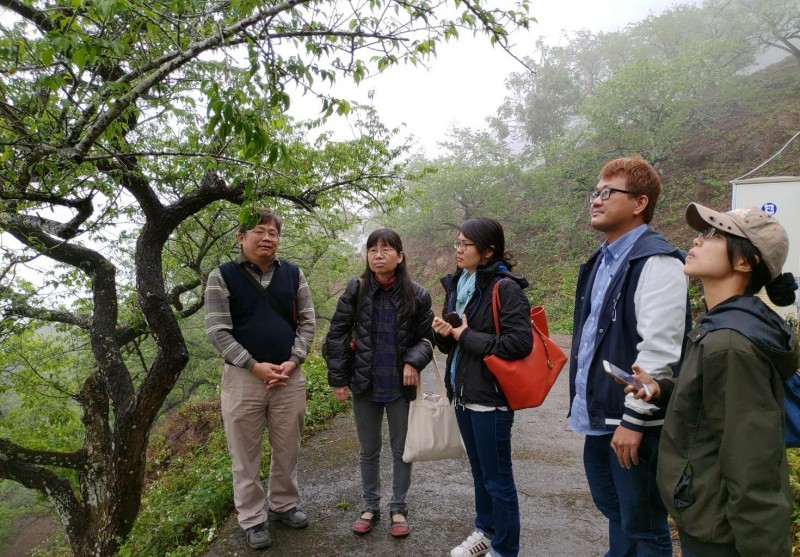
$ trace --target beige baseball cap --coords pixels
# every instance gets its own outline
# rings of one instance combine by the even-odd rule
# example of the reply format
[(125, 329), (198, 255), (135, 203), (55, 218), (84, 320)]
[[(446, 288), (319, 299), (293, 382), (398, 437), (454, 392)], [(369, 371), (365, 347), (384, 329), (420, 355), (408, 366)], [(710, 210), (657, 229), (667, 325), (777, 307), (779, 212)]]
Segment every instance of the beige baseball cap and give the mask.
[(690, 203), (686, 210), (685, 217), (688, 224), (696, 230), (703, 231), (710, 226), (722, 232), (748, 239), (759, 251), (773, 279), (782, 273), (783, 266), (788, 254), (788, 236), (782, 225), (770, 215), (755, 207), (737, 209), (723, 213), (718, 212), (696, 203)]

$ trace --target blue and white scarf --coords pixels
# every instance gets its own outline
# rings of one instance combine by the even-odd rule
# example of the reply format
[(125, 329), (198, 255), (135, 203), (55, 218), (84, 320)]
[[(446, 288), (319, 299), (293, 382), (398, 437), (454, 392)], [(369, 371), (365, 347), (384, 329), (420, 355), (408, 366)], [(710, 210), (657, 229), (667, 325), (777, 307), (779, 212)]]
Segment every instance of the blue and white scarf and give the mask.
[[(472, 298), (475, 292), (476, 286), (476, 277), (477, 273), (469, 273), (465, 270), (461, 276), (457, 285), (455, 312), (460, 316), (464, 315), (468, 303)], [(456, 391), (456, 375), (461, 355), (461, 350), (457, 342), (450, 368), (451, 376), (451, 384), (454, 394)]]

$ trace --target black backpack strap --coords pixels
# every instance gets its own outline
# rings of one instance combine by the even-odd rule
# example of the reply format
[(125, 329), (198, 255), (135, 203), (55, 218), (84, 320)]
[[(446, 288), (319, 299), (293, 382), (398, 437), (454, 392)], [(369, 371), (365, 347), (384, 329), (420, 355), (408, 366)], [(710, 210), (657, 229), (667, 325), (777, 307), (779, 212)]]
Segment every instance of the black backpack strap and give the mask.
[(297, 324), (295, 320), (275, 299), (260, 283), (251, 273), (242, 268), (240, 264), (234, 262), (234, 265), (248, 280), (252, 284), (256, 290), (268, 303), (276, 313), (286, 321), (295, 332), (297, 329)]

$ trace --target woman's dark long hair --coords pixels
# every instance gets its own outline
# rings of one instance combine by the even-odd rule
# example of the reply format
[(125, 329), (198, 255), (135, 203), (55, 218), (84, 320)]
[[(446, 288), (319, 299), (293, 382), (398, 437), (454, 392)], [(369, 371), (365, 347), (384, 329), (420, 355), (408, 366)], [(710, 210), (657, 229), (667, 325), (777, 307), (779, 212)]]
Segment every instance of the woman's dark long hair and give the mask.
[(795, 291), (797, 286), (791, 273), (784, 273), (772, 279), (770, 272), (763, 260), (760, 251), (748, 239), (732, 235), (726, 233), (727, 245), (727, 254), (732, 268), (737, 257), (742, 257), (753, 269), (745, 290), (745, 295), (754, 295), (764, 287), (771, 302), (778, 306), (787, 306), (795, 303)]
[[(366, 247), (367, 251), (377, 245), (379, 241), (397, 251), (398, 254), (404, 254), (403, 260), (398, 265), (395, 271), (395, 276), (400, 288), (400, 312), (398, 317), (403, 319), (412, 316), (416, 311), (416, 302), (412, 282), (407, 269), (406, 261), (401, 238), (395, 231), (387, 228), (382, 228), (373, 231), (369, 236), (367, 240)], [(372, 272), (369, 266), (369, 262), (367, 259), (365, 271), (361, 276), (366, 282), (372, 275)]]
[(481, 254), (488, 250), (493, 250), (493, 255), (487, 265), (500, 261), (510, 272), (514, 265), (511, 254), (505, 251), (505, 244), (504, 231), (502, 226), (497, 220), (489, 218), (474, 218), (468, 220), (461, 224), (459, 231), (465, 237), (476, 244), (476, 247)]

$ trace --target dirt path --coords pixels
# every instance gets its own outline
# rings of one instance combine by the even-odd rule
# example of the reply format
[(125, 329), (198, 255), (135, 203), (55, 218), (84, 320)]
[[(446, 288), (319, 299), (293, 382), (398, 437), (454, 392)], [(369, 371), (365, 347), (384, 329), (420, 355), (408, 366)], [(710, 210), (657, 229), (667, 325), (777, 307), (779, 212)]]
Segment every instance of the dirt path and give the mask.
[(30, 516), (18, 520), (18, 525), (19, 535), (7, 544), (0, 548), (0, 557), (18, 557), (27, 555), (47, 540), (60, 526), (55, 518), (48, 514), (41, 516)]
[[(408, 495), (409, 515), (414, 531), (407, 539), (395, 540), (388, 534), (388, 520), (382, 520), (373, 532), (363, 538), (351, 534), (350, 526), (361, 507), (361, 494), (357, 460), (358, 447), (352, 414), (336, 417), (331, 429), (309, 439), (302, 449), (299, 473), (304, 508), (312, 522), (306, 530), (296, 531), (270, 524), (273, 545), (269, 550), (256, 552), (248, 549), (234, 516), (221, 525), (220, 536), (204, 557), (242, 556), (321, 557), (356, 557), (445, 556), (473, 530), (472, 482), (467, 461), (446, 461), (415, 464), (411, 489)], [(513, 458), (522, 514), (521, 557), (592, 557), (602, 555), (607, 547), (605, 520), (595, 509), (590, 497), (581, 459), (582, 437), (565, 429), (568, 403), (568, 374), (565, 369), (543, 407), (516, 412), (513, 434)], [(392, 479), (387, 438), (382, 451), (382, 478), (384, 497)], [(567, 344), (570, 337), (559, 337), (560, 342)]]

